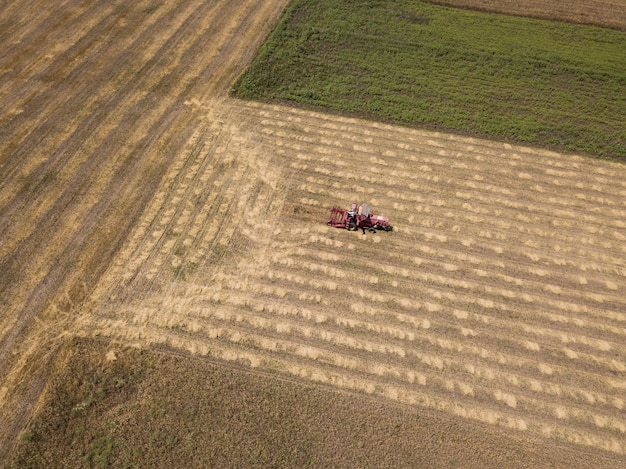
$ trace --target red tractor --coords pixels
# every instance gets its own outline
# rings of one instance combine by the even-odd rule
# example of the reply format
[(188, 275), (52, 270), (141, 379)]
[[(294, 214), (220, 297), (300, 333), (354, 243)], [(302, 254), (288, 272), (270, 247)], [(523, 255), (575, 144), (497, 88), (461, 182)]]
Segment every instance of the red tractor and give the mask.
[(327, 224), (334, 227), (347, 229), (351, 231), (362, 229), (364, 234), (366, 229), (373, 233), (378, 229), (386, 231), (392, 231), (393, 227), (389, 223), (388, 218), (372, 214), (369, 204), (362, 204), (357, 207), (357, 203), (353, 203), (350, 210), (343, 209), (338, 207), (333, 207), (331, 213), (331, 217)]

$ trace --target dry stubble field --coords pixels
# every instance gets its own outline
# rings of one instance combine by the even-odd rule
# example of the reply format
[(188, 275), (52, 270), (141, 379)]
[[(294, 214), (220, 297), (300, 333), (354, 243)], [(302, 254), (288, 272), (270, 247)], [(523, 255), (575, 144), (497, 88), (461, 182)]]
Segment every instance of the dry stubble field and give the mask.
[[(98, 335), (118, 343), (185, 351), (211, 360), (395, 402), (472, 422), (547, 444), (623, 461), (625, 456), (626, 337), (626, 167), (620, 164), (452, 135), (403, 128), (276, 105), (239, 102), (225, 97), (229, 85), (243, 68), (284, 5), (223, 1), (168, 4), (64, 1), (54, 15), (46, 2), (11, 2), (3, 10), (3, 50), (0, 96), (3, 106), (0, 200), (1, 240), (0, 407), (6, 432), (1, 445), (10, 449), (49, 379), (45, 365), (66, 337)], [(327, 228), (324, 223), (331, 206), (368, 201), (394, 223), (394, 233), (362, 234)]]

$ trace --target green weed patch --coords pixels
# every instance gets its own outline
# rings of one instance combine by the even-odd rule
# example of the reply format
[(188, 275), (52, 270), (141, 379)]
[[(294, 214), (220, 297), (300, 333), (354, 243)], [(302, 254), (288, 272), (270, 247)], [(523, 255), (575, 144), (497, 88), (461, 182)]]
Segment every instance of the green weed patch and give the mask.
[(324, 0), (296, 0), (286, 12), (248, 71), (235, 85), (234, 94), (245, 99), (280, 100), (327, 108), (370, 118), (519, 142), (562, 150), (591, 153), (605, 157), (626, 159), (626, 32), (603, 28), (449, 8), (415, 0), (379, 1)]

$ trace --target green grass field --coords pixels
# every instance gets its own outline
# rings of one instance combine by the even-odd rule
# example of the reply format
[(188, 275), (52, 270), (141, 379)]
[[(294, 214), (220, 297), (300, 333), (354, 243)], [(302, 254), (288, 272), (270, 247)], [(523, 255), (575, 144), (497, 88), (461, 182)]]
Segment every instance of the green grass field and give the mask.
[(234, 95), (248, 99), (281, 100), (328, 108), (372, 118), (542, 146), (621, 159), (626, 159), (626, 33), (605, 28), (477, 12), (438, 6), (418, 0), (376, 1), (335, 0), (295, 0), (269, 38), (249, 70), (235, 85)]

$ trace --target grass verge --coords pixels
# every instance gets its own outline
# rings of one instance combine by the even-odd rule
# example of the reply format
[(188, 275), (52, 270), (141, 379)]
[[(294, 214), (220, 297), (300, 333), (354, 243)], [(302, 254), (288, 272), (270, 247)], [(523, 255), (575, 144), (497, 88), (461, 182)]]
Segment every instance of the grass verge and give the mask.
[(622, 159), (626, 157), (626, 33), (618, 30), (444, 7), (417, 0), (378, 1), (326, 0), (294, 0), (249, 69), (234, 85), (234, 95), (245, 99), (280, 100), (327, 108), (371, 118), (535, 145)]

